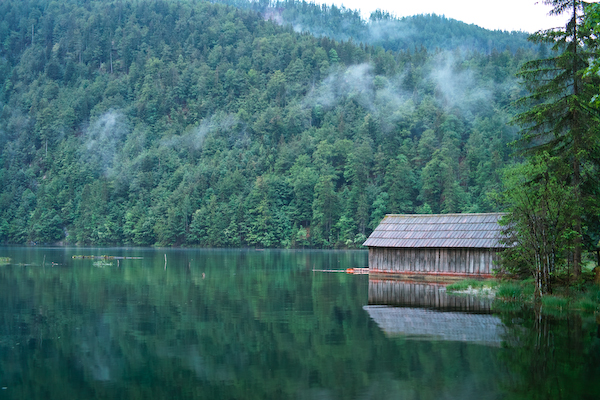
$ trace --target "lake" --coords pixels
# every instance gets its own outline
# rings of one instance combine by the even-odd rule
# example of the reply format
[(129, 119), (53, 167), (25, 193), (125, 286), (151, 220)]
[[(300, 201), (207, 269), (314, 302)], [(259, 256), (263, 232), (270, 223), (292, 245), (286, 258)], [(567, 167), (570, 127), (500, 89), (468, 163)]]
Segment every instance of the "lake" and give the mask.
[[(367, 251), (252, 250), (125, 248), (80, 248), (0, 247), (0, 399), (406, 399), (600, 399), (600, 332), (595, 315), (545, 315), (534, 310), (495, 314), (493, 300), (449, 295), (440, 285), (383, 280), (363, 275), (317, 271), (367, 267)], [(106, 255), (112, 258), (77, 258)]]

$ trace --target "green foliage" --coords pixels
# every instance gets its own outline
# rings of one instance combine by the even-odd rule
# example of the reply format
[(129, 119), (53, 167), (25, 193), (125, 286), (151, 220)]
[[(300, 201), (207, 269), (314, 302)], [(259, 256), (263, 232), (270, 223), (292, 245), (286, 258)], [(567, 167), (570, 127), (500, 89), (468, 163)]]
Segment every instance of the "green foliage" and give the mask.
[(582, 18), (587, 3), (577, 0), (553, 0), (545, 2), (553, 7), (552, 13), (556, 15), (567, 14), (570, 18), (565, 27), (538, 32), (531, 37), (533, 41), (550, 44), (552, 48), (551, 56), (526, 62), (519, 73), (529, 93), (516, 104), (526, 108), (514, 119), (522, 128), (522, 135), (517, 144), (525, 156), (547, 154), (558, 159), (550, 166), (549, 173), (572, 188), (569, 199), (573, 206), (569, 211), (574, 232), (569, 241), (573, 248), (573, 273), (578, 278), (581, 273), (581, 258), (583, 243), (591, 244), (597, 236), (597, 229), (593, 229), (592, 237), (587, 237), (587, 227), (598, 227), (598, 196), (598, 172), (600, 165), (600, 136), (598, 110), (593, 101), (598, 92), (599, 77), (594, 74), (584, 77), (593, 53), (584, 44), (590, 33)]
[[(226, 0), (215, 0), (217, 2), (254, 10), (261, 13), (263, 17), (277, 21), (284, 25), (292, 25), (295, 29), (308, 32), (316, 36), (332, 38), (342, 41), (350, 41), (381, 47), (386, 50), (397, 51), (424, 48), (433, 51), (437, 49), (452, 50), (458, 48), (468, 51), (474, 50), (488, 54), (495, 49), (509, 48), (512, 52), (535, 47), (527, 41), (527, 34), (523, 32), (512, 32), (492, 31), (434, 14), (397, 18), (385, 11), (379, 10), (373, 11), (367, 20), (362, 19), (359, 11), (333, 5), (321, 4), (304, 0), (274, 0), (264, 1)], [(377, 60), (378, 68), (393, 68), (393, 64), (384, 56)], [(346, 50), (342, 54), (353, 53), (351, 48)]]
[(572, 306), (574, 309), (583, 311), (589, 313), (597, 312), (599, 310), (600, 306), (600, 302), (589, 300), (591, 299), (583, 299), (576, 301)]
[(565, 310), (568, 306), (568, 299), (560, 296), (554, 296), (551, 295), (542, 297), (541, 301), (542, 307), (553, 309), (560, 311)]
[[(585, 44), (591, 52), (589, 62), (584, 74), (586, 77), (599, 76), (600, 72), (600, 58), (598, 52), (600, 50), (600, 46), (597, 39), (600, 37), (600, 5), (595, 2), (586, 5), (583, 23), (584, 35)], [(592, 98), (592, 102), (596, 107), (600, 105), (600, 96), (596, 95)]]
[[(425, 47), (407, 48), (398, 41), (381, 47), (295, 33), (289, 26), (280, 26), (250, 11), (206, 2), (168, 1), (64, 1), (59, 5), (48, 0), (0, 2), (0, 14), (4, 16), (0, 34), (0, 242), (159, 245), (171, 246), (358, 247), (386, 213), (496, 211), (486, 192), (501, 185), (497, 169), (510, 162), (506, 144), (515, 139), (515, 130), (505, 124), (514, 114), (509, 101), (520, 92), (512, 76), (522, 62), (535, 56), (531, 46), (511, 51), (429, 52)], [(514, 35), (495, 33), (499, 43), (521, 43)], [(431, 26), (449, 21), (429, 16), (418, 21)], [(288, 2), (286, 11), (301, 17), (295, 3)], [(343, 11), (338, 20), (357, 17)], [(339, 23), (336, 32), (341, 34), (346, 25)]]
[(505, 283), (507, 284), (500, 285), (498, 289), (497, 296), (501, 298), (518, 300), (521, 297), (522, 291), (521, 285), (514, 283)]
[(486, 280), (468, 279), (464, 279), (453, 283), (446, 286), (446, 289), (450, 291), (463, 291), (468, 289), (472, 289), (493, 288), (498, 286), (498, 282), (494, 280)]
[(501, 253), (503, 269), (524, 276), (531, 275), (536, 281), (536, 294), (540, 296), (552, 292), (552, 277), (570, 266), (565, 262), (573, 247), (573, 239), (577, 234), (573, 228), (573, 216), (579, 212), (572, 187), (566, 184), (563, 176), (557, 168), (558, 160), (545, 153), (531, 158), (529, 162), (506, 170), (504, 176), (504, 189), (499, 199), (508, 212), (499, 222), (504, 226), (503, 241), (508, 247)]
[(529, 307), (535, 307), (545, 314), (554, 315), (560, 315), (567, 312), (576, 312), (592, 313), (597, 312), (600, 308), (600, 286), (596, 283), (588, 283), (583, 285), (577, 290), (563, 288), (559, 288), (552, 294), (547, 294), (538, 299), (535, 296), (536, 284), (533, 278), (521, 281), (512, 281), (502, 282), (498, 284), (496, 294), (496, 299), (494, 303), (494, 308), (499, 311), (504, 312), (520, 311)]
[(505, 282), (500, 284), (497, 289), (496, 296), (497, 298), (512, 301), (526, 301), (530, 298), (533, 293), (534, 286), (532, 282), (528, 281), (524, 281), (522, 282)]
[(600, 310), (600, 285), (594, 283), (585, 285), (582, 289), (573, 300), (570, 306), (573, 309), (580, 310), (585, 312), (590, 313), (596, 312)]

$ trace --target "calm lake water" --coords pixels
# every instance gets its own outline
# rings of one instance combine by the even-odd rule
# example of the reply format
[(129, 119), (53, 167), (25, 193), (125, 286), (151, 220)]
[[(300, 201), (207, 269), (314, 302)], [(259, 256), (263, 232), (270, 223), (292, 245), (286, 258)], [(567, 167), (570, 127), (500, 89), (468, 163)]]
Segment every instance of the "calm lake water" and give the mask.
[[(564, 315), (552, 317), (533, 312), (493, 314), (491, 301), (450, 296), (439, 286), (372, 279), (365, 275), (313, 271), (367, 267), (366, 251), (191, 250), (122, 248), (26, 248), (1, 247), (0, 272), (0, 399), (380, 399), (600, 399), (600, 338), (595, 316)], [(77, 255), (134, 257), (138, 259), (73, 259)]]

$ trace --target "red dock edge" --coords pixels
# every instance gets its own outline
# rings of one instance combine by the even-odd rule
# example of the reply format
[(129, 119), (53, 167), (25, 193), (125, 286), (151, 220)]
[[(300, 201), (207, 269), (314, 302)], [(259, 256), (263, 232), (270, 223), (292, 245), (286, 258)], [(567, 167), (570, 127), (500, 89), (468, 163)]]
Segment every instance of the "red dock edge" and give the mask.
[(459, 273), (453, 272), (437, 272), (433, 271), (429, 272), (423, 272), (405, 271), (383, 270), (370, 270), (368, 275), (385, 275), (403, 277), (420, 277), (461, 278), (469, 278), (490, 279), (494, 277), (494, 275), (490, 274)]

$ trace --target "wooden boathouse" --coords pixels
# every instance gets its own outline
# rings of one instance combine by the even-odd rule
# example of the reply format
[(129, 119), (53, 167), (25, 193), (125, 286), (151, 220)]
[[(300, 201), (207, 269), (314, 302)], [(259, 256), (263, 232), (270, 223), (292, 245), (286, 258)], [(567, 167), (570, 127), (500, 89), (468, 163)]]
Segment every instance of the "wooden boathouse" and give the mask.
[(416, 275), (466, 276), (490, 277), (493, 271), (494, 263), (499, 257), (498, 252), (506, 247), (499, 241), (501, 230), (498, 220), (505, 214), (499, 213), (487, 213), (483, 214), (388, 214), (362, 245), (369, 247), (369, 273)]

